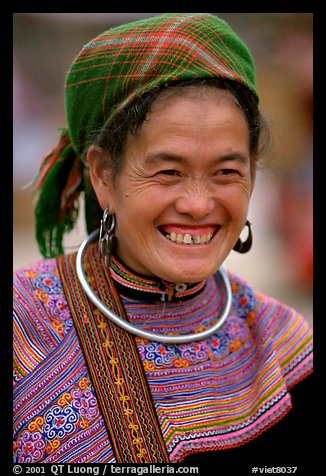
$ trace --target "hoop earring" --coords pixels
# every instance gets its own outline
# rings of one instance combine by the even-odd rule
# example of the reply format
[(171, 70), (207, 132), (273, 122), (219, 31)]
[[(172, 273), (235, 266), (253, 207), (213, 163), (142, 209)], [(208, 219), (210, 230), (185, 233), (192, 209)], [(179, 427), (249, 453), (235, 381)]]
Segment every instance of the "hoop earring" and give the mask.
[(114, 247), (115, 243), (115, 238), (114, 234), (115, 228), (115, 223), (116, 223), (114, 214), (109, 215), (109, 208), (107, 207), (103, 213), (103, 217), (101, 221), (100, 231), (99, 236), (99, 250), (101, 255), (104, 256), (105, 263), (109, 268), (110, 260)]
[(244, 242), (239, 238), (233, 248), (233, 250), (243, 254), (244, 253), (248, 252), (251, 248), (253, 239), (252, 234), (251, 228), (251, 224), (247, 219), (246, 224), (247, 228), (248, 226), (248, 236), (246, 240)]

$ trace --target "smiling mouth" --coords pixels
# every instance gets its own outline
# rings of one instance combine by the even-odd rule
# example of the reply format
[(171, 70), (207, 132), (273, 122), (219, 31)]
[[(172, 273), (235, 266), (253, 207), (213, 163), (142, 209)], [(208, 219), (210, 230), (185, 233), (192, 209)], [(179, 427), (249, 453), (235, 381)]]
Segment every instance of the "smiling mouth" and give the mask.
[(220, 227), (218, 226), (194, 227), (190, 231), (188, 227), (183, 232), (182, 227), (173, 227), (165, 226), (158, 229), (167, 239), (173, 242), (178, 244), (193, 245), (204, 245), (210, 242)]

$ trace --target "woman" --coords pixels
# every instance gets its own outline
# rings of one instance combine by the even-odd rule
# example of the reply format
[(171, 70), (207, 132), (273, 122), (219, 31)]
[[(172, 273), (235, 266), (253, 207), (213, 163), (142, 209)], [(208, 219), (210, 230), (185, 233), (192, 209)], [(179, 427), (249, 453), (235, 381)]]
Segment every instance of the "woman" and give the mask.
[[(312, 371), (312, 331), (302, 316), (293, 309), (255, 290), (221, 265), (232, 250), (247, 252), (251, 246), (251, 227), (247, 217), (265, 125), (260, 113), (252, 55), (239, 37), (224, 21), (210, 14), (174, 13), (126, 24), (106, 31), (86, 45), (75, 59), (66, 77), (66, 108), (68, 128), (63, 130), (58, 146), (45, 158), (37, 178), (36, 235), (44, 260), (16, 272), (14, 289), (15, 323), (15, 432), (14, 453), (16, 462), (198, 463), (211, 460), (230, 465), (238, 463), (236, 456), (255, 455), (255, 466), (262, 451), (278, 444), (272, 463), (276, 467), (289, 437), (300, 443), (306, 412), (303, 401)], [(86, 223), (90, 236), (76, 253), (63, 255), (62, 238), (75, 225), (80, 192), (85, 196)], [(296, 464), (286, 447), (284, 465)], [(249, 235), (244, 242), (238, 237), (245, 227)]]

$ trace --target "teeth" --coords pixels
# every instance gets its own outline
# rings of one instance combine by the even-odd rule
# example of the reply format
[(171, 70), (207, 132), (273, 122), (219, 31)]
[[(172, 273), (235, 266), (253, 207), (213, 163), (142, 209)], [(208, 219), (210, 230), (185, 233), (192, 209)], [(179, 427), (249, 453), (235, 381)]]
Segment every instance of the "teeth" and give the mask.
[(196, 235), (192, 236), (191, 234), (187, 233), (185, 235), (179, 234), (174, 233), (176, 232), (171, 232), (171, 234), (166, 234), (165, 236), (172, 241), (181, 244), (181, 243), (186, 244), (204, 244), (209, 242), (213, 236), (213, 233), (209, 233), (206, 235)]
[(177, 240), (177, 236), (175, 232), (173, 232), (169, 235), (167, 234), (166, 236), (170, 238), (170, 240), (175, 241)]

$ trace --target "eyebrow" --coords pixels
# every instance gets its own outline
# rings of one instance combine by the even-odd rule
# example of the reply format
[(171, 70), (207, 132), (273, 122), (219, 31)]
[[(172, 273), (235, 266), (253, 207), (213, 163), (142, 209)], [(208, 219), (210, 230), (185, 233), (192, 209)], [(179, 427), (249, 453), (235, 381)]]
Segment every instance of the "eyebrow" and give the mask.
[(157, 152), (159, 153), (150, 154), (146, 157), (145, 162), (145, 163), (150, 165), (159, 162), (174, 162), (183, 163), (188, 161), (182, 156), (176, 154), (165, 152)]
[[(189, 161), (185, 157), (175, 154), (167, 152), (157, 152), (159, 153), (150, 154), (145, 158), (145, 163), (151, 165), (160, 162), (169, 162), (181, 163), (186, 163)], [(229, 161), (238, 161), (245, 164), (250, 162), (250, 157), (238, 151), (234, 151), (226, 154), (213, 160), (214, 165)]]

